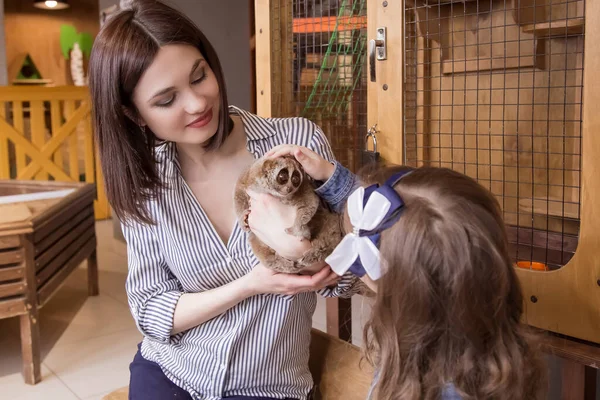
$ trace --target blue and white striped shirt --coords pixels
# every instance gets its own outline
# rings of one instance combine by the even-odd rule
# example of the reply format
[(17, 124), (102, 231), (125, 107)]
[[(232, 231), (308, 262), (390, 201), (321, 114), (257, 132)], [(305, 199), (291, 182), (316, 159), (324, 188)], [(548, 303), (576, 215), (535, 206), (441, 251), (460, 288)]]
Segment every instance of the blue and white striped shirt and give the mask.
[[(127, 242), (129, 270), (126, 285), (130, 309), (138, 327), (144, 336), (141, 351), (144, 358), (159, 364), (167, 377), (188, 392), (196, 399), (215, 400), (234, 395), (305, 399), (314, 383), (308, 368), (310, 333), (316, 302), (316, 293), (303, 293), (292, 296), (269, 294), (250, 297), (218, 316), (191, 329), (171, 336), (174, 311), (179, 298), (183, 293), (207, 291), (222, 286), (247, 274), (258, 262), (251, 250), (246, 233), (236, 224), (227, 245), (223, 243), (180, 173), (173, 144), (167, 142), (157, 150), (157, 160), (160, 173), (169, 186), (149, 203), (149, 209), (157, 225), (151, 226), (130, 222), (121, 225)], [(229, 111), (242, 119), (247, 137), (247, 148), (257, 159), (277, 144), (291, 143), (307, 147), (329, 160), (333, 160), (333, 154), (323, 133), (315, 124), (303, 118), (265, 119), (232, 106)], [(355, 291), (357, 279), (348, 273), (335, 288), (318, 291), (323, 296), (350, 296)]]

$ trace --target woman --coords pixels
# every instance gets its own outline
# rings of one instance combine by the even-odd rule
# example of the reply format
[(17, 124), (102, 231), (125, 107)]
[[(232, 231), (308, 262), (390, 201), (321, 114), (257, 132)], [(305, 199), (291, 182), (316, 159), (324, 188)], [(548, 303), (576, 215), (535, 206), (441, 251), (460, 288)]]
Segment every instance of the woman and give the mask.
[[(305, 119), (264, 119), (228, 104), (221, 67), (214, 49), (197, 27), (183, 15), (157, 1), (143, 1), (111, 17), (96, 39), (90, 61), (90, 82), (96, 131), (108, 199), (121, 223), (127, 241), (129, 269), (126, 286), (131, 312), (144, 338), (131, 366), (130, 397), (144, 399), (190, 398), (199, 399), (307, 399), (313, 383), (307, 366), (312, 316), (316, 303), (314, 291), (326, 296), (351, 295), (355, 279), (349, 274), (340, 279), (326, 267), (311, 276), (276, 274), (258, 264), (234, 215), (233, 186), (241, 171), (277, 144), (292, 143), (310, 148), (326, 159), (312, 174), (315, 180), (326, 180), (336, 167), (329, 145), (320, 129)], [(283, 234), (276, 243), (266, 234), (265, 239), (290, 258), (299, 257), (309, 244)], [(282, 231), (286, 219), (274, 216), (267, 227), (252, 215), (265, 207), (255, 202), (249, 223), (258, 232)]]

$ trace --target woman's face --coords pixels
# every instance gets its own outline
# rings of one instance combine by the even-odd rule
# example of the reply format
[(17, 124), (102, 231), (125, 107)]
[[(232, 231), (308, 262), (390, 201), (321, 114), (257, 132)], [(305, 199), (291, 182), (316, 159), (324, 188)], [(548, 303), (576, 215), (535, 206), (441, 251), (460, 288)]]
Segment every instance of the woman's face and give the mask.
[(217, 131), (219, 122), (220, 102), (220, 92), (216, 77), (198, 49), (189, 45), (174, 44), (163, 46), (158, 52), (154, 60), (142, 76), (133, 92), (133, 102), (141, 119), (140, 123), (147, 126), (159, 139), (184, 144), (202, 144), (209, 140)]

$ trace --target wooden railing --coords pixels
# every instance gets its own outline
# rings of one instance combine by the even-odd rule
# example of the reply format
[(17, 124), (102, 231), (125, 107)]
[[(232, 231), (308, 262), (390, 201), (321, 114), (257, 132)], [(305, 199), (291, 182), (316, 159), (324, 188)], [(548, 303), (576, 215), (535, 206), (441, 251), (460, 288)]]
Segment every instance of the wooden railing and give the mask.
[(33, 87), (8, 86), (0, 88), (0, 179), (75, 181), (83, 181), (97, 184), (97, 198), (95, 204), (96, 219), (104, 219), (110, 217), (110, 211), (104, 190), (99, 161), (96, 155), (91, 120), (91, 111), (88, 88), (71, 86), (53, 87)]

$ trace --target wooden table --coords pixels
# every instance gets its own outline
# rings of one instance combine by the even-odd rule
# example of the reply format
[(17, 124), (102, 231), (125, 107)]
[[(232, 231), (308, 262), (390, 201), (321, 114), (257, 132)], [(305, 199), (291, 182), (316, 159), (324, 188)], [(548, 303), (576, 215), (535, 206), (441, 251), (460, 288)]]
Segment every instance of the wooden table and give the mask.
[(96, 189), (94, 184), (36, 181), (0, 180), (0, 318), (20, 317), (24, 381), (30, 385), (41, 381), (38, 315), (38, 309), (46, 303), (75, 268), (87, 258), (88, 264), (88, 295), (98, 295), (98, 281), (94, 208)]

